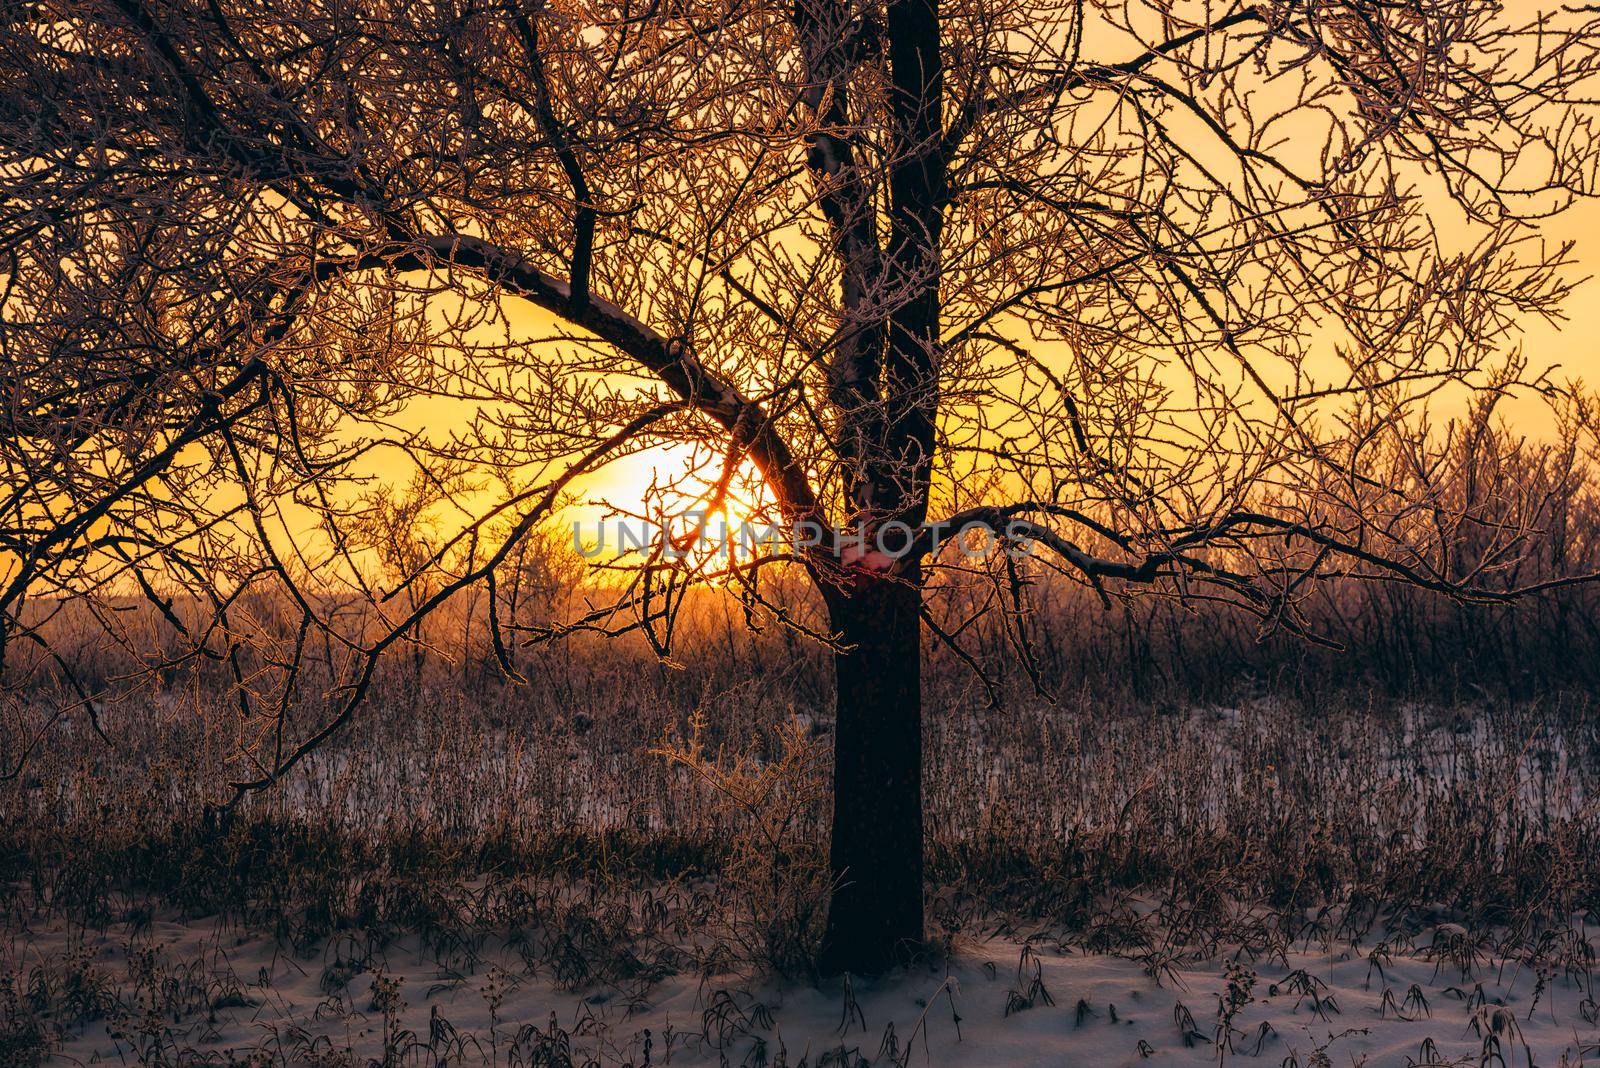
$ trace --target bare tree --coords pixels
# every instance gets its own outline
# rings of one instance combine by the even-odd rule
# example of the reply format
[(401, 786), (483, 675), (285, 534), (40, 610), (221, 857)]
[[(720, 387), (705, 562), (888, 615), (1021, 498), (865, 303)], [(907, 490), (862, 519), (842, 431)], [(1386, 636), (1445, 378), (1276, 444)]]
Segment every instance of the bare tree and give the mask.
[[(513, 676), (512, 646), (578, 628), (643, 631), (665, 657), (684, 588), (715, 577), (757, 612), (832, 645), (837, 679), (833, 896), (822, 957), (825, 970), (877, 971), (923, 937), (919, 645), (922, 629), (959, 652), (960, 628), (939, 622), (940, 585), (981, 572), (1003, 611), (1021, 612), (1036, 569), (1053, 568), (1113, 598), (1139, 590), (1236, 602), (1269, 625), (1306, 630), (1296, 607), (1316, 578), (1352, 573), (1470, 600), (1522, 594), (1508, 570), (1538, 538), (1518, 503), (1439, 492), (1449, 413), (1480, 397), (1557, 389), (1516, 351), (1518, 324), (1559, 313), (1569, 246), (1544, 244), (1536, 225), (1595, 185), (1590, 114), (1600, 22), (1588, 8), (1512, 13), (1491, 0), (698, 0), (50, 0), (23, 2), (0, 25), (0, 229), (6, 434), (0, 436), (0, 616), (11, 682), (73, 665), (50, 645), (48, 618), (69, 600), (89, 604), (116, 638), (118, 598), (143, 596), (172, 631), (162, 666), (202, 662), (226, 673), (250, 734), (234, 796), (268, 787), (358, 711), (380, 659), (452, 596), (484, 589), (494, 651)], [(666, 444), (703, 459), (678, 496), (713, 512), (750, 479), (758, 512), (807, 534), (795, 548), (732, 561), (656, 548), (634, 559), (612, 605), (561, 622), (520, 620), (503, 586), (581, 476)], [(824, 622), (766, 595), (766, 568), (800, 569), (816, 586)], [(307, 719), (300, 671), (315, 656), (338, 683)], [(982, 535), (1035, 550), (973, 560), (951, 547)]]

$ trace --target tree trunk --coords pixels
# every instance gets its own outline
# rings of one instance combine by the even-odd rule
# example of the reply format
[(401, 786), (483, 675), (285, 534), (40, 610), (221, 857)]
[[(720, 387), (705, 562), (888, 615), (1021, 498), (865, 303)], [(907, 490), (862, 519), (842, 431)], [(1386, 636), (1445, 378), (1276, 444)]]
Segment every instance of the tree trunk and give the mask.
[(819, 964), (823, 974), (877, 974), (920, 947), (923, 937), (923, 838), (921, 776), (920, 583), (863, 576), (852, 590), (829, 599), (833, 627), (850, 649), (835, 655), (836, 688), (835, 781), (830, 860), (834, 886)]

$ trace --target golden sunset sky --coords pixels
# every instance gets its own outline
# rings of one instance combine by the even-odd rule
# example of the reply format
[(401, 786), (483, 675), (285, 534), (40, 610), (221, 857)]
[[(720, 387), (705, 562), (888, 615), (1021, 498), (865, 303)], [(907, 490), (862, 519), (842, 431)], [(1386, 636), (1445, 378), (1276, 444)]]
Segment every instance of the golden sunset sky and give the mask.
[[(1532, 374), (1550, 367), (1556, 383), (1579, 379), (1592, 389), (1600, 385), (1600, 200), (1582, 202), (1541, 226), (1541, 234), (1554, 245), (1567, 240), (1574, 242), (1568, 277), (1579, 282), (1565, 306), (1565, 321), (1553, 322), (1537, 319), (1524, 323), (1520, 344)], [(605, 499), (623, 508), (637, 505), (657, 472), (664, 476), (682, 469), (687, 451), (657, 450), (615, 463), (582, 483), (579, 493)], [(1509, 426), (1536, 440), (1551, 430), (1547, 408), (1537, 399), (1525, 398), (1502, 406), (1499, 413)], [(1433, 416), (1440, 422), (1459, 413), (1448, 401), (1434, 405)], [(510, 313), (531, 323), (539, 313), (525, 307)], [(585, 521), (591, 523), (597, 511), (584, 510)]]

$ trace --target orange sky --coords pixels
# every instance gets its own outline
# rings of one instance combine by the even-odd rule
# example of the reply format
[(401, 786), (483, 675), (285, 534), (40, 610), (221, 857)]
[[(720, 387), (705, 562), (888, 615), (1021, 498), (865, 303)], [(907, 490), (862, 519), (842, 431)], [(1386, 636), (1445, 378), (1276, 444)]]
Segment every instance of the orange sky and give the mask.
[[(1566, 305), (1566, 322), (1527, 322), (1522, 342), (1532, 372), (1557, 365), (1556, 381), (1578, 378), (1600, 385), (1600, 277), (1582, 281)], [(581, 501), (604, 500), (624, 510), (638, 509), (648, 486), (659, 476), (663, 481), (682, 472), (690, 451), (686, 446), (660, 449), (615, 462), (571, 487)], [(1570, 239), (1576, 243), (1571, 277), (1600, 274), (1600, 203), (1592, 202), (1577, 206), (1543, 228), (1551, 241)], [(504, 304), (512, 334), (531, 339), (547, 335), (555, 326), (548, 314), (514, 297)], [(1499, 413), (1516, 429), (1535, 439), (1551, 429), (1542, 401), (1531, 400), (1503, 405)], [(450, 402), (418, 402), (404, 420), (420, 429), (441, 427), (462, 415)], [(576, 508), (567, 518), (581, 522), (588, 537), (605, 510), (594, 505)], [(396, 465), (391, 475), (399, 490), (410, 480), (410, 465), (396, 456), (380, 462), (380, 475), (391, 461)], [(1456, 414), (1447, 402), (1441, 402), (1432, 413), (1437, 421)], [(735, 523), (744, 517), (736, 500), (731, 511)]]
[[(1592, 386), (1600, 384), (1600, 279), (1590, 278), (1578, 287), (1566, 306), (1567, 322), (1555, 325), (1538, 323), (1528, 325), (1523, 347), (1534, 364), (1560, 364), (1568, 376), (1583, 379)], [(1600, 202), (1588, 200), (1546, 225), (1545, 230), (1551, 240), (1571, 240), (1575, 242), (1574, 257), (1577, 261), (1573, 276), (1600, 275)]]
[[(1556, 367), (1555, 380), (1581, 379), (1593, 388), (1600, 387), (1600, 201), (1582, 202), (1542, 228), (1551, 241), (1574, 240), (1572, 278), (1584, 278), (1566, 304), (1564, 322), (1533, 321), (1526, 324), (1521, 342), (1532, 373), (1547, 367)], [(605, 497), (622, 506), (636, 504), (653, 477), (653, 467), (665, 471), (683, 463), (683, 457), (674, 452), (642, 456), (615, 464), (585, 484), (585, 493)], [(1516, 429), (1536, 438), (1550, 429), (1542, 402), (1531, 399), (1501, 407), (1501, 414)]]

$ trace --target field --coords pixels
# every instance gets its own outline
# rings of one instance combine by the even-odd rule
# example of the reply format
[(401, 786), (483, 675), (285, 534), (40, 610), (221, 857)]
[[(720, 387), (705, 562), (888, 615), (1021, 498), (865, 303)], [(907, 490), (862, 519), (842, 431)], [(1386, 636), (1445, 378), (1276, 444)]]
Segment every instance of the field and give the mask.
[[(1515, 694), (1400, 694), (1376, 677), (1338, 689), (1299, 670), (1147, 687), (1085, 685), (1044, 696), (1011, 679), (1000, 710), (985, 709), (982, 689), (935, 657), (925, 738), (930, 920), (937, 937), (920, 964), (879, 980), (817, 981), (810, 964), (825, 906), (830, 724), (819, 656), (783, 656), (779, 638), (706, 628), (697, 641), (724, 643), (719, 672), (673, 670), (636, 648), (576, 645), (539, 654), (534, 686), (510, 687), (472, 665), (396, 664), (352, 729), (224, 821), (208, 810), (235, 748), (201, 691), (138, 691), (99, 710), (105, 745), (81, 716), (59, 721), (5, 798), (0, 1063), (437, 1065), (1265, 1063), (1275, 1065), (1576, 1065), (1600, 1060), (1593, 927), (1600, 910), (1600, 718), (1585, 686)], [(1046, 675), (1078, 669), (1046, 658)]]

